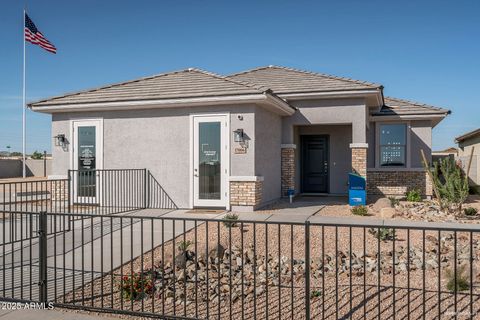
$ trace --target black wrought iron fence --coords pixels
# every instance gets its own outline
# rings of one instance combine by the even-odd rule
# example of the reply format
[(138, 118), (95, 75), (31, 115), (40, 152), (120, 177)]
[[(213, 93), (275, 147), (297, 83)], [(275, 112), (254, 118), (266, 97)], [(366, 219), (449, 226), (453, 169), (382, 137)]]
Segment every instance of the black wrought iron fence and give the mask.
[(0, 183), (0, 210), (7, 212), (39, 212), (46, 211), (54, 213), (80, 213), (113, 214), (149, 208), (168, 209), (177, 209), (175, 204), (159, 183), (147, 169), (103, 169), (101, 170), (68, 170), (66, 179), (50, 179), (28, 180)]
[[(0, 293), (4, 299), (39, 301), (52, 301), (56, 306), (136, 315), (188, 319), (379, 319), (396, 318), (403, 319), (476, 318), (480, 309), (480, 289), (478, 285), (480, 227), (476, 225), (369, 221), (356, 223), (350, 220), (319, 218), (313, 222), (293, 223), (266, 221), (244, 221), (163, 217), (127, 216), (102, 214), (30, 213), (40, 224), (40, 237), (1, 245), (0, 278), (2, 282)], [(72, 225), (68, 231), (54, 232), (49, 236), (43, 231), (49, 221), (69, 217)]]

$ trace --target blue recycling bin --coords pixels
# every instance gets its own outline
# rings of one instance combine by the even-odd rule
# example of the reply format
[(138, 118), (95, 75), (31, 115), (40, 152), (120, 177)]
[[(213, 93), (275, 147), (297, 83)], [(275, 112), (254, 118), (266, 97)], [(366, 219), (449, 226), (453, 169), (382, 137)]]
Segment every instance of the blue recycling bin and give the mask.
[(349, 205), (351, 206), (366, 205), (366, 182), (365, 178), (361, 176), (354, 173), (349, 173)]

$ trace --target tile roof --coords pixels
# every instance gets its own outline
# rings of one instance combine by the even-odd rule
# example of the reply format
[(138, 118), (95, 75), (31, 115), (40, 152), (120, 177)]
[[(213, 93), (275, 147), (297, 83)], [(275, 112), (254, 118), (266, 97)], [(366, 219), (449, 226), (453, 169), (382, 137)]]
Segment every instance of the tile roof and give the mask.
[(67, 94), (29, 103), (30, 106), (40, 107), (46, 105), (78, 104), (83, 103), (112, 102), (138, 100), (189, 98), (223, 96), (257, 94), (269, 91), (268, 89), (261, 86), (241, 82), (219, 75), (198, 69), (190, 68), (188, 69), (160, 74), (131, 81), (123, 82), (79, 92)]
[(375, 89), (383, 87), (379, 84), (345, 78), (324, 74), (284, 67), (271, 65), (257, 68), (234, 74), (227, 76), (231, 79), (253, 83), (271, 88), (276, 94), (297, 93), (304, 93), (328, 91), (356, 90)]
[(424, 115), (433, 114), (448, 114), (451, 112), (447, 109), (433, 106), (422, 103), (409, 101), (407, 100), (390, 97), (384, 97), (385, 104), (379, 112), (373, 113), (373, 115), (413, 115), (426, 114)]
[(473, 130), (464, 134), (460, 136), (455, 138), (455, 142), (457, 143), (465, 140), (469, 138), (473, 137), (477, 135), (480, 135), (480, 128)]

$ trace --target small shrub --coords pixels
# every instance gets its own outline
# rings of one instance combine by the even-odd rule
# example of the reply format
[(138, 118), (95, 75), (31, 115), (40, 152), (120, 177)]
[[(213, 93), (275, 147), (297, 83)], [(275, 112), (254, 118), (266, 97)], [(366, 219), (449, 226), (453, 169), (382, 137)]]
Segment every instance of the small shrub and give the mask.
[(395, 197), (391, 197), (393, 196), (387, 198), (391, 201), (390, 202), (392, 207), (394, 207), (398, 205), (399, 205), (400, 201), (400, 200)]
[(229, 228), (234, 227), (237, 225), (238, 218), (239, 218), (238, 214), (232, 213), (227, 213), (223, 218), (223, 224), (227, 227)]
[(478, 212), (478, 210), (477, 209), (472, 207), (467, 207), (469, 208), (464, 208), (464, 214), (467, 216), (476, 216)]
[(187, 251), (189, 247), (193, 244), (193, 242), (189, 240), (185, 241), (181, 241), (178, 246), (179, 251), (183, 252), (183, 253)]
[(366, 206), (360, 205), (359, 206), (355, 206), (351, 208), (351, 213), (355, 215), (362, 216), (367, 216), (368, 214), (368, 208)]
[(465, 265), (461, 265), (457, 269), (455, 274), (451, 269), (446, 270), (446, 274), (447, 282), (446, 286), (448, 290), (454, 292), (461, 291), (465, 291), (469, 289), (470, 288), (470, 284), (468, 280), (468, 278), (465, 274)]
[(375, 237), (382, 241), (392, 240), (396, 238), (394, 229), (381, 227), (383, 228), (376, 229), (374, 228), (369, 229), (369, 233), (373, 235)]
[(313, 290), (311, 293), (311, 298), (316, 298), (321, 297), (322, 293), (320, 290)]
[(120, 282), (119, 287), (123, 298), (129, 300), (137, 300), (142, 299), (148, 294), (152, 294), (155, 289), (152, 274), (146, 273), (136, 273), (130, 276), (123, 276)]
[(409, 191), (408, 191), (406, 195), (406, 197), (407, 201), (412, 202), (421, 202), (422, 200), (420, 192), (418, 189), (413, 189)]

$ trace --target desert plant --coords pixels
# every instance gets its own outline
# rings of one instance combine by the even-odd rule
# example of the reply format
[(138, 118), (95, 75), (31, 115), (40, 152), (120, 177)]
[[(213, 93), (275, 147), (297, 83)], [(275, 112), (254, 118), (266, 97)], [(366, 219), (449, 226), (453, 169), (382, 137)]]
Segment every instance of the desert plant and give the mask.
[(234, 227), (237, 225), (237, 222), (239, 218), (238, 214), (233, 213), (229, 213), (225, 215), (222, 220), (224, 225), (229, 228)]
[(178, 246), (179, 251), (184, 252), (186, 252), (188, 249), (193, 243), (192, 241), (188, 240), (186, 241), (181, 241)]
[(400, 201), (400, 200), (395, 197), (391, 196), (392, 197), (388, 197), (388, 198), (390, 201), (391, 206), (394, 207), (397, 205), (399, 205)]
[(368, 214), (368, 209), (367, 207), (362, 205), (358, 205), (351, 208), (351, 213), (355, 215), (362, 216), (367, 216)]
[(421, 202), (422, 200), (420, 192), (418, 189), (412, 189), (406, 193), (406, 197), (407, 201), (412, 202)]
[(322, 294), (323, 293), (319, 290), (313, 290), (311, 293), (311, 298), (317, 298), (321, 296)]
[(468, 197), (469, 191), (468, 178), (463, 172), (462, 168), (452, 159), (448, 158), (440, 159), (434, 163), (434, 168), (432, 176), (434, 185), (438, 191), (440, 198), (440, 205), (444, 208), (448, 208), (452, 209), (458, 213), (462, 213), (462, 205)]
[(373, 235), (375, 237), (382, 241), (392, 240), (395, 239), (395, 231), (394, 229), (382, 227), (383, 228), (374, 229), (376, 228), (371, 228), (369, 229), (369, 233)]
[(122, 277), (119, 284), (119, 288), (123, 298), (129, 300), (135, 300), (144, 299), (145, 295), (152, 294), (155, 290), (154, 284), (153, 277), (152, 273), (145, 272), (143, 273), (135, 273), (132, 275), (127, 275)]
[(465, 274), (465, 265), (464, 265), (457, 267), (457, 268), (456, 272), (450, 269), (446, 269), (446, 276), (447, 282), (446, 286), (449, 291), (455, 292), (460, 291), (464, 291), (469, 289), (470, 285), (468, 278)]
[(477, 209), (472, 207), (467, 207), (469, 208), (464, 208), (464, 214), (467, 216), (473, 216), (477, 215), (478, 211)]

